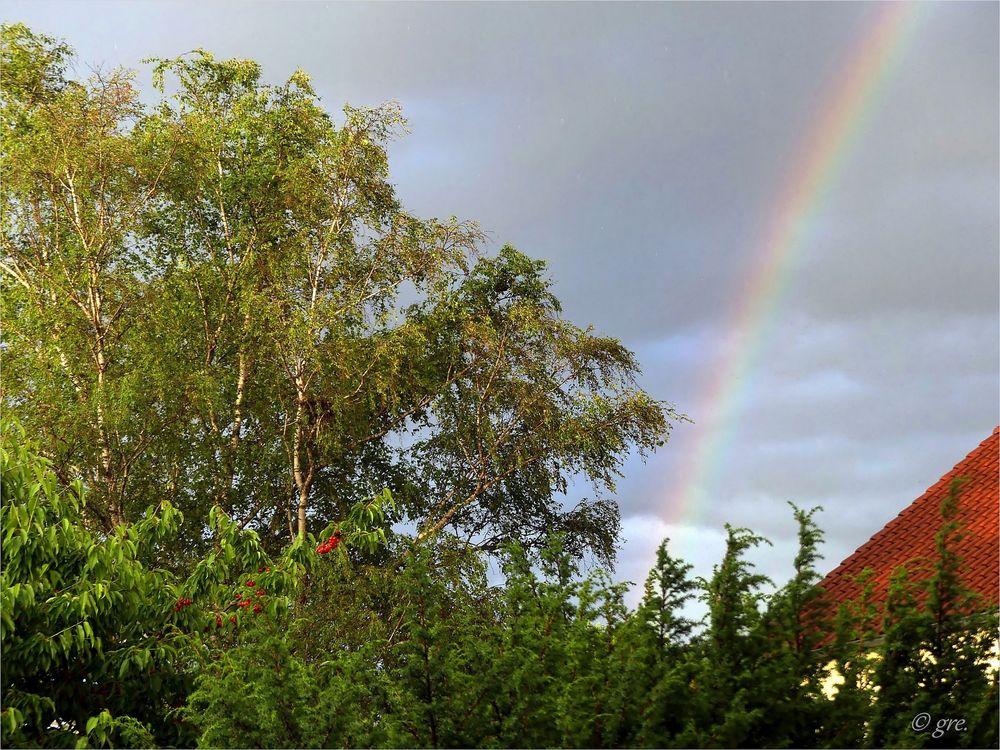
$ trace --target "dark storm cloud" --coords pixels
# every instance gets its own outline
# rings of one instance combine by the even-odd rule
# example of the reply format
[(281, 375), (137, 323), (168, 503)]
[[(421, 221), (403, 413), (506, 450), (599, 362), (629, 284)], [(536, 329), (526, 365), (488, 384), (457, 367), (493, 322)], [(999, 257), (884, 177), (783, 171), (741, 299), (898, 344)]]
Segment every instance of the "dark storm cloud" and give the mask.
[[(258, 58), (271, 81), (304, 67), (329, 108), (397, 99), (409, 118), (411, 133), (392, 147), (393, 175), (405, 205), (418, 214), (478, 219), (496, 243), (509, 242), (548, 262), (568, 318), (625, 339), (639, 354), (645, 387), (702, 422), (700, 391), (716, 366), (739, 283), (758, 263), (759, 240), (804, 134), (827, 103), (828, 84), (880, 9), (861, 3), (548, 4), (10, 3), (4, 14), (71, 41), (83, 60), (137, 66), (140, 58), (206, 47), (219, 55)], [(795, 251), (789, 286), (760, 335), (760, 349), (732, 422), (732, 447), (717, 459), (711, 500), (684, 533), (703, 574), (720, 548), (722, 521), (750, 524), (782, 541), (761, 556), (766, 573), (786, 572), (793, 529), (785, 501), (824, 505), (831, 567), (986, 437), (998, 419), (998, 201), (998, 6), (994, 4), (924, 4), (922, 24), (900, 52)], [(675, 534), (665, 489), (698, 431), (682, 424), (667, 447), (645, 465), (632, 460), (618, 490), (629, 537), (621, 561), (622, 574), (639, 579), (661, 533)]]

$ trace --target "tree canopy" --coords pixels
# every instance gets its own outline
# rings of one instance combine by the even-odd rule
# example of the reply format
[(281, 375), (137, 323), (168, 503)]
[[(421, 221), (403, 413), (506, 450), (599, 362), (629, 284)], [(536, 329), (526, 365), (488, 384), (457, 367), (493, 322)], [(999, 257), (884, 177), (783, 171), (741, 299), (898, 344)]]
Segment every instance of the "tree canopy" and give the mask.
[[(83, 81), (68, 78), (71, 50), (18, 24), (4, 27), (3, 299), (6, 409), (32, 433), (61, 479), (80, 478), (91, 491), (87, 521), (105, 531), (139, 518), (146, 505), (166, 500), (185, 513), (187, 545), (197, 547), (209, 508), (217, 504), (274, 548), (341, 515), (359, 499), (389, 487), (397, 498), (397, 520), (415, 524), (423, 538), (450, 526), (489, 551), (514, 538), (537, 548), (552, 530), (563, 532), (575, 553), (592, 552), (609, 562), (620, 522), (611, 496), (624, 459), (633, 449), (644, 455), (662, 442), (676, 413), (637, 387), (638, 362), (619, 342), (563, 320), (543, 264), (508, 246), (486, 257), (483, 232), (473, 222), (415, 218), (400, 205), (389, 179), (387, 145), (406, 125), (397, 105), (345, 109), (338, 120), (322, 108), (303, 71), (279, 85), (265, 83), (256, 62), (218, 59), (200, 50), (175, 59), (150, 61), (160, 99), (145, 105), (129, 71), (98, 72)], [(592, 499), (567, 510), (560, 497), (575, 478), (592, 484)]]

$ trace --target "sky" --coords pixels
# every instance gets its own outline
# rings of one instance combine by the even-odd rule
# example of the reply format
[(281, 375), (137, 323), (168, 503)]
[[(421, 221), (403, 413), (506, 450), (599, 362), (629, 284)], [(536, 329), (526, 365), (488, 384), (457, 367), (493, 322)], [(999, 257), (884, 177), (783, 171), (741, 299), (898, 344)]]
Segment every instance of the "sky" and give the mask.
[[(753, 528), (774, 543), (752, 555), (760, 570), (782, 582), (791, 570), (796, 531), (787, 502), (825, 509), (816, 517), (826, 533), (822, 570), (832, 569), (989, 435), (1000, 420), (1000, 55), (998, 3), (924, 3), (899, 10), (906, 23), (878, 36), (886, 6), (866, 3), (624, 3), (594, 4), (235, 2), (7, 2), (0, 15), (69, 41), (84, 63), (137, 68), (146, 87), (151, 75), (140, 59), (205, 48), (222, 57), (256, 58), (274, 83), (304, 68), (329, 110), (396, 99), (407, 117), (409, 133), (390, 149), (392, 179), (404, 206), (416, 215), (476, 219), (490, 235), (489, 251), (507, 242), (546, 262), (566, 318), (624, 340), (642, 363), (641, 387), (693, 420), (676, 426), (667, 444), (645, 463), (633, 456), (617, 489), (625, 533), (616, 575), (641, 584), (663, 537), (704, 576), (722, 555), (725, 523)], [(840, 87), (858, 70), (856, 99), (839, 106)], [(795, 182), (811, 165), (819, 171), (817, 183)], [(864, 68), (866, 39), (880, 50)], [(587, 493), (575, 486), (568, 502)]]

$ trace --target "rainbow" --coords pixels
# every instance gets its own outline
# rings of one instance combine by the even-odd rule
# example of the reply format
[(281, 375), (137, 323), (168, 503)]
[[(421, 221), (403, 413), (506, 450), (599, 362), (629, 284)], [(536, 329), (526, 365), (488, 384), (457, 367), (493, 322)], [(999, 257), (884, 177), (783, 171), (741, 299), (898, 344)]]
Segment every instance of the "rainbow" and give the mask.
[(924, 3), (886, 2), (874, 7), (875, 18), (835, 70), (814, 121), (793, 153), (792, 167), (776, 195), (754, 257), (754, 266), (747, 276), (734, 306), (722, 355), (693, 415), (695, 426), (691, 451), (684, 456), (668, 495), (665, 521), (673, 527), (690, 525), (707, 502), (734, 433), (738, 407), (745, 396), (752, 371), (765, 342), (768, 329), (791, 278), (797, 256), (813, 220), (823, 206), (870, 115), (878, 95), (896, 67), (917, 26)]

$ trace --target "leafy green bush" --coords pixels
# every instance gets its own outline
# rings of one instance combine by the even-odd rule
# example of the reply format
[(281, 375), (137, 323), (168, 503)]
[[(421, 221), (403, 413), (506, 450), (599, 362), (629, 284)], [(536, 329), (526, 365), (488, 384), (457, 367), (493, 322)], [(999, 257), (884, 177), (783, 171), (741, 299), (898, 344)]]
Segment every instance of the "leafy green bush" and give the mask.
[[(179, 712), (202, 669), (221, 653), (239, 647), (258, 621), (278, 622), (289, 618), (301, 583), (318, 558), (315, 537), (298, 537), (276, 561), (263, 552), (255, 532), (243, 530), (218, 507), (210, 512), (212, 551), (184, 578), (155, 565), (157, 560), (169, 559), (181, 514), (167, 502), (148, 510), (140, 522), (120, 525), (110, 535), (87, 529), (82, 513), (87, 497), (80, 482), (65, 487), (16, 423), (5, 422), (1, 431), (3, 568), (0, 579), (0, 631), (3, 653), (2, 739), (5, 745), (64, 747), (68, 745), (192, 745), (196, 737)], [(326, 534), (337, 543), (319, 542), (324, 554), (339, 546), (342, 555), (349, 544), (370, 551), (385, 537), (380, 530), (367, 530), (361, 525), (382, 519), (383, 507), (392, 500), (386, 493), (353, 508), (337, 534), (331, 526)]]
[(80, 483), (62, 487), (46, 461), (35, 453), (17, 425), (5, 424), (0, 457), (2, 464), (2, 573), (0, 579), (0, 633), (3, 649), (3, 678), (2, 733), (4, 745), (59, 747), (129, 741), (139, 745), (184, 742), (184, 728), (171, 720), (170, 709), (181, 704), (189, 682), (191, 647), (187, 634), (205, 624), (201, 608), (177, 607), (184, 595), (173, 575), (144, 564), (177, 528), (178, 512), (166, 503), (135, 524), (119, 526), (112, 535), (97, 535), (81, 525), (81, 508), (86, 499)]

